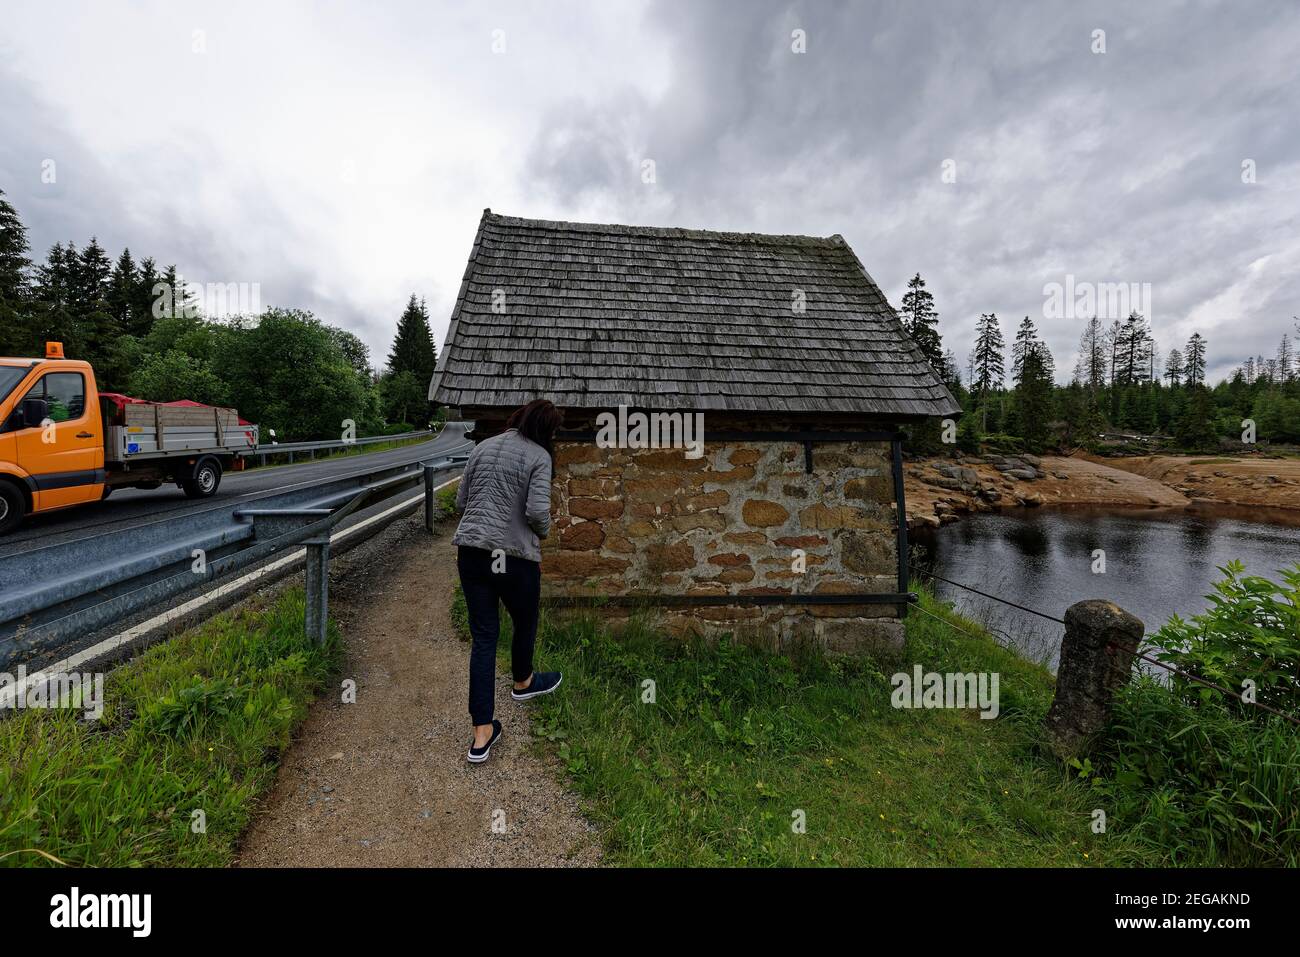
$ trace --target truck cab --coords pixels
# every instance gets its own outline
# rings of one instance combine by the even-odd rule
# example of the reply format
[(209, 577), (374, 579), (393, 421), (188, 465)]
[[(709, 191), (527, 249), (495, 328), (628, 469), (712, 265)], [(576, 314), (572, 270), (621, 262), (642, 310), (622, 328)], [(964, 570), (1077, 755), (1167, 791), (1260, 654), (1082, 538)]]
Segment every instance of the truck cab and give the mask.
[(0, 359), (0, 530), (11, 517), (15, 493), (22, 497), (23, 511), (44, 511), (102, 499), (106, 485), (104, 436), (94, 372), (89, 362), (63, 359), (61, 346), (52, 343), (46, 360)]

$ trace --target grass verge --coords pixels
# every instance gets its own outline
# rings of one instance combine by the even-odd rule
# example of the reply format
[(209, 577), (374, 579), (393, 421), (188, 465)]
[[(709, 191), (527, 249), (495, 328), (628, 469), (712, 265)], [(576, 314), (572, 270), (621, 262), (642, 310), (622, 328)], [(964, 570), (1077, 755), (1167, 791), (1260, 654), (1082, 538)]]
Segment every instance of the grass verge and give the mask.
[[(607, 863), (636, 866), (1044, 866), (1143, 865), (1158, 861), (1151, 845), (1117, 829), (1095, 835), (1090, 827), (1096, 800), (1090, 784), (1040, 751), (1040, 724), (1053, 695), (1051, 675), (987, 639), (963, 635), (934, 618), (913, 612), (907, 620), (907, 644), (898, 664), (804, 652), (790, 659), (731, 643), (682, 643), (635, 623), (614, 639), (597, 616), (543, 621), (537, 666), (565, 671), (563, 691), (534, 703), (533, 735), (561, 761), (588, 814), (605, 835)], [(983, 721), (975, 711), (895, 709), (890, 705), (892, 672), (909, 671), (915, 662), (927, 670), (1000, 673), (1001, 716)], [(979, 627), (924, 593), (921, 605), (933, 614), (978, 634)]]
[(336, 666), (339, 643), (335, 631), (324, 648), (317, 648), (303, 633), (303, 595), (298, 588), (269, 603), (255, 604), (222, 615), (157, 646), (105, 677), (105, 710), (97, 722), (82, 721), (80, 710), (22, 710), (0, 721), (0, 865), (65, 864), (84, 866), (223, 866), (229, 863), (258, 798), (271, 787), (280, 754)]

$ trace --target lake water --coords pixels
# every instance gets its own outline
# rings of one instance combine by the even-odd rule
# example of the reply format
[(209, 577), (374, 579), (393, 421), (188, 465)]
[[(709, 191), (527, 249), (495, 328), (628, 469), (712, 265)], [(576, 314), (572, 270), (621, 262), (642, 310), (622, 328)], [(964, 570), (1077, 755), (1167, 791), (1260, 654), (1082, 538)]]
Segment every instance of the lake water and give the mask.
[[(1109, 599), (1145, 621), (1148, 633), (1155, 631), (1175, 612), (1186, 618), (1205, 609), (1212, 584), (1223, 577), (1217, 569), (1235, 557), (1245, 563), (1247, 573), (1277, 579), (1276, 570), (1300, 563), (1300, 515), (1293, 511), (1212, 507), (1192, 509), (1020, 509), (972, 515), (938, 529), (919, 530), (911, 535), (919, 565), (944, 577), (1061, 618), (1072, 603), (1091, 598)], [(938, 582), (934, 584), (940, 597), (953, 600), (962, 611), (1000, 631), (1006, 641), (1030, 659), (1044, 662), (1055, 671), (1062, 626)], [(1105, 552), (1105, 573), (1093, 573), (1093, 552), (1099, 548)]]

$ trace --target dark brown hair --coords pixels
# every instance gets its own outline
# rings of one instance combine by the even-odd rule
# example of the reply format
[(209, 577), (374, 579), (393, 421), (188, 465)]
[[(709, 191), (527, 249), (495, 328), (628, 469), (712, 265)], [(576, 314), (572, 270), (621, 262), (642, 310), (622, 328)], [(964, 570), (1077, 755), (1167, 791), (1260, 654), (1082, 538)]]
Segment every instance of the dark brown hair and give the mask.
[(514, 411), (507, 422), (507, 428), (515, 428), (519, 433), (542, 447), (553, 457), (552, 439), (563, 420), (563, 414), (549, 400), (536, 399)]

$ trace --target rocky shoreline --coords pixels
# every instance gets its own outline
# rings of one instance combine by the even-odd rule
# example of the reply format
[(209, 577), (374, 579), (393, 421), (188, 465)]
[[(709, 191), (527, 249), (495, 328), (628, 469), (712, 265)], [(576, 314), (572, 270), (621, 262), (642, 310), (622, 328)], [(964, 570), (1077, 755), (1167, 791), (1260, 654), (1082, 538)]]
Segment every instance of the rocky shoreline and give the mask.
[(1051, 456), (987, 454), (975, 455), (960, 453), (953, 457), (909, 460), (905, 466), (905, 490), (909, 528), (934, 527), (955, 521), (967, 514), (999, 510), (1008, 507), (1032, 507), (1063, 504), (1126, 507), (1188, 507), (1192, 499), (1158, 480), (1079, 458)]

